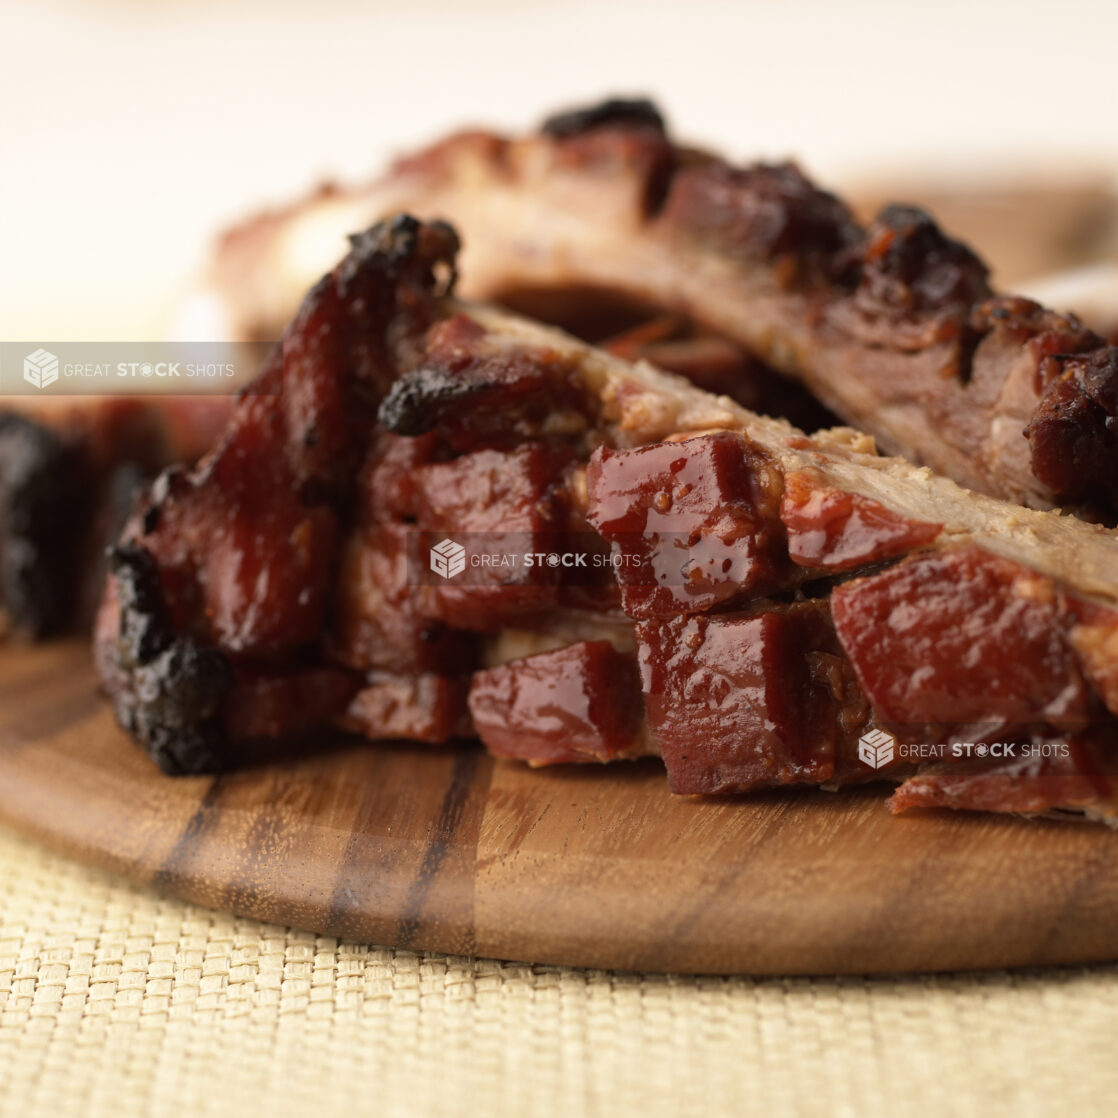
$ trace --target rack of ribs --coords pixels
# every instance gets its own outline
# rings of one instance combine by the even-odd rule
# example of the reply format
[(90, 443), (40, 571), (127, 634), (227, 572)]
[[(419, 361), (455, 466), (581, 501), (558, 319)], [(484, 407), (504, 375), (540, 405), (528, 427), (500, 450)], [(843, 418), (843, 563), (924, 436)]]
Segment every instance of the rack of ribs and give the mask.
[[(675, 793), (722, 794), (790, 784), (828, 786), (885, 778), (899, 783), (889, 803), (1114, 818), (1118, 717), (1118, 538), (1099, 524), (965, 490), (927, 468), (875, 454), (872, 440), (844, 427), (808, 434), (641, 361), (630, 362), (551, 327), (455, 296), (459, 240), (451, 226), (398, 215), (355, 237), (348, 255), (312, 288), (256, 382), (237, 402), (225, 433), (193, 469), (169, 469), (142, 495), (114, 551), (96, 626), (95, 659), (119, 720), (167, 772), (211, 771), (235, 765), (246, 749), (333, 726), (370, 737), (435, 742), (476, 735), (493, 753), (537, 765), (660, 756)], [(584, 556), (583, 566), (547, 561), (486, 566), (473, 557), (488, 554)], [(935, 741), (968, 746), (929, 761), (919, 748)]]
[[(874, 436), (883, 450), (922, 464), (978, 492), (1037, 508), (1064, 507), (1112, 524), (1118, 517), (1118, 352), (1074, 318), (992, 290), (983, 263), (918, 209), (890, 205), (864, 228), (839, 199), (815, 186), (791, 163), (739, 167), (672, 141), (655, 106), (643, 101), (614, 101), (550, 118), (538, 133), (514, 139), (478, 131), (459, 134), (398, 162), (384, 178), (359, 189), (327, 187), (299, 204), (249, 220), (222, 238), (208, 287), (235, 334), (275, 336), (308, 284), (339, 253), (344, 233), (399, 210), (452, 221), (464, 240), (462, 295), (502, 303), (601, 343), (609, 337), (602, 312), (682, 321), (705, 348), (738, 355), (739, 367), (714, 388), (771, 415), (788, 409), (765, 370), (778, 370), (845, 422)], [(640, 354), (630, 338), (624, 355), (644, 355), (677, 372), (672, 351)]]

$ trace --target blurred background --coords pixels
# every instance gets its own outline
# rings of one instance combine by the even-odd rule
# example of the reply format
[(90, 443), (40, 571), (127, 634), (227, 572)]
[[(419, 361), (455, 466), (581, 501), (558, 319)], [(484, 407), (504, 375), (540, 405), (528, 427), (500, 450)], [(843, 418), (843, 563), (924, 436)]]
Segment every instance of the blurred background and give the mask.
[(554, 109), (612, 93), (650, 93), (665, 107), (676, 134), (741, 157), (795, 158), (823, 183), (846, 193), (864, 209), (886, 199), (929, 202), (952, 231), (974, 238), (993, 261), (1000, 284), (1031, 289), (1046, 272), (1088, 264), (1109, 283), (1118, 253), (1113, 189), (1118, 177), (1118, 82), (1114, 62), (1118, 6), (1073, 0), (1057, 4), (973, 0), (740, 3), (592, 0), (412, 0), (408, 3), (73, 2), (4, 0), (0, 15), (6, 62), (0, 73), (5, 172), (0, 178), (0, 339), (140, 339), (160, 336), (220, 228), (269, 203), (281, 203), (325, 179), (368, 179), (392, 156), (467, 123), (523, 130)]

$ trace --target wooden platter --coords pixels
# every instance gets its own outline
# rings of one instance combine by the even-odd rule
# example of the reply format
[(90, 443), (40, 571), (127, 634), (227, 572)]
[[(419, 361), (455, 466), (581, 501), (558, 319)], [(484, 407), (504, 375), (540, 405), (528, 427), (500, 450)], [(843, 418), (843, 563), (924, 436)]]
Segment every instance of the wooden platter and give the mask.
[(186, 900), (272, 922), (382, 944), (536, 962), (667, 971), (825, 974), (1071, 963), (1118, 959), (1118, 834), (1098, 826), (932, 813), (895, 818), (884, 809), (881, 786), (834, 794), (792, 791), (709, 802), (672, 798), (656, 763), (533, 770), (492, 759), (471, 744), (445, 748), (323, 740), (305, 752), (217, 778), (167, 779), (118, 729), (97, 691), (86, 645), (78, 641), (0, 650), (0, 819), (66, 852)]

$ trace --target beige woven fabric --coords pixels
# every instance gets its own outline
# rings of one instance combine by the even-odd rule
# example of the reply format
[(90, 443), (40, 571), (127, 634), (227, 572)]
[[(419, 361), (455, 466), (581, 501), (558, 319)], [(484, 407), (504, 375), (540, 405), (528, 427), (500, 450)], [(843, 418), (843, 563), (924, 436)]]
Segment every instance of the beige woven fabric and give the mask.
[(212, 913), (146, 893), (52, 855), (0, 829), (0, 1116), (325, 1115), (342, 1111), (390, 1116), (679, 1115), (1013, 1115), (1112, 1115), (1118, 1107), (1118, 969), (1109, 967), (1036, 973), (879, 980), (760, 980), (604, 973), (423, 955), (345, 943)]

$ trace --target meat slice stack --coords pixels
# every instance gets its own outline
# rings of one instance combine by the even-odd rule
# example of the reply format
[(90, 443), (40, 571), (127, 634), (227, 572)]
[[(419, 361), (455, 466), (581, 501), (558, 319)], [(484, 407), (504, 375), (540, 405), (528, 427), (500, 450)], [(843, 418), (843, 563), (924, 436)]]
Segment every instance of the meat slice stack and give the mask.
[(1118, 751), (1118, 541), (1105, 527), (968, 492), (924, 468), (875, 455), (871, 440), (841, 427), (810, 436), (641, 362), (631, 364), (549, 327), (452, 297), (458, 240), (449, 226), (399, 216), (355, 238), (350, 254), (310, 292), (273, 359), (238, 406), (222, 438), (194, 469), (167, 472), (140, 501), (116, 551), (95, 634), (98, 664), (120, 720), (168, 771), (202, 771), (234, 764), (244, 747), (324, 726), (431, 742), (475, 734), (496, 754), (539, 764), (662, 756), (674, 792), (725, 793), (786, 784), (829, 785), (885, 778), (901, 782), (891, 802), (897, 808), (931, 804), (1005, 811), (1115, 814), (1113, 759)]
[[(1118, 352), (1073, 318), (992, 291), (983, 262), (916, 208), (891, 205), (863, 228), (839, 199), (821, 190), (791, 164), (738, 166), (673, 143), (652, 104), (616, 101), (550, 119), (537, 134), (512, 139), (478, 131), (460, 134), (400, 161), (384, 178), (362, 189), (324, 191), (284, 211), (261, 216), (225, 236), (210, 280), (236, 331), (267, 336), (286, 320), (309, 281), (306, 260), (324, 268), (335, 258), (343, 233), (398, 210), (451, 220), (464, 236), (463, 295), (494, 300), (568, 327), (588, 340), (603, 340), (602, 307), (623, 305), (689, 321), (694, 335), (683, 349), (647, 339), (644, 353), (668, 368), (710, 376), (713, 346), (740, 358), (730, 394), (776, 415), (789, 409), (757, 369), (757, 361), (800, 383), (840, 418), (876, 437), (882, 449), (925, 464), (969, 488), (1036, 508), (1071, 507), (1109, 524), (1118, 519)], [(631, 334), (622, 356), (634, 353)]]

